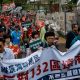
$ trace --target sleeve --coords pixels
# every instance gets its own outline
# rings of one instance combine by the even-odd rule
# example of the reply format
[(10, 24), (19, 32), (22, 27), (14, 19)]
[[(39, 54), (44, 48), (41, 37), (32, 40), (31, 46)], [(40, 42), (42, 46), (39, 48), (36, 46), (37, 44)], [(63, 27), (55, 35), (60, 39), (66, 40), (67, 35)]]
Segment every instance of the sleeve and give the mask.
[(70, 45), (72, 46), (78, 39), (78, 37), (75, 37), (72, 41)]

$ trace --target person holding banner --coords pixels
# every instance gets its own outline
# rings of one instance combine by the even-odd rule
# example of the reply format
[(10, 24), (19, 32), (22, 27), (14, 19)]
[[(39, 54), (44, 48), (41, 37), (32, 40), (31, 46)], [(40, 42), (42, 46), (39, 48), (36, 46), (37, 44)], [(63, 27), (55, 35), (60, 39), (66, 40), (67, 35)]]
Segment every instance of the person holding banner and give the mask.
[(66, 36), (66, 47), (68, 50), (71, 46), (71, 43), (74, 38), (78, 35), (78, 25), (76, 24), (72, 24), (72, 31), (69, 32)]
[(50, 46), (54, 45), (55, 36), (54, 32), (46, 32), (45, 35), (45, 39), (46, 41), (43, 46), (44, 48), (48, 47), (52, 47)]
[[(76, 41), (80, 40), (80, 28), (78, 28), (78, 36), (77, 36), (72, 40), (71, 45), (72, 46)], [(80, 78), (76, 78), (78, 79), (72, 79), (75, 80), (80, 80)]]
[(80, 40), (80, 28), (78, 28), (78, 36), (77, 36), (72, 40), (71, 45), (71, 46), (78, 40)]
[(30, 54), (36, 52), (38, 50), (42, 49), (42, 42), (40, 38), (39, 37), (39, 33), (37, 31), (33, 31), (35, 32), (32, 32), (32, 38), (29, 43), (29, 48), (27, 52), (27, 54)]
[[(8, 48), (5, 48), (5, 41), (3, 37), (1, 38), (0, 39), (0, 61), (8, 59), (14, 59), (15, 58), (12, 50)], [(2, 75), (0, 75), (0, 80), (4, 78), (4, 76)]]
[(5, 35), (4, 39), (5, 37), (5, 46), (6, 48), (10, 48), (13, 52), (16, 58), (18, 57), (16, 56), (18, 56), (20, 52), (20, 47), (19, 49), (18, 45), (13, 45), (11, 41), (11, 36), (9, 35)]
[[(54, 32), (46, 32), (45, 34), (45, 38), (46, 42), (43, 47), (45, 48), (50, 47), (53, 45), (55, 46), (54, 42), (55, 40), (55, 36)], [(75, 78), (77, 79), (59, 79), (62, 80), (80, 80), (79, 78)], [(46, 76), (44, 80), (48, 80), (48, 76)]]

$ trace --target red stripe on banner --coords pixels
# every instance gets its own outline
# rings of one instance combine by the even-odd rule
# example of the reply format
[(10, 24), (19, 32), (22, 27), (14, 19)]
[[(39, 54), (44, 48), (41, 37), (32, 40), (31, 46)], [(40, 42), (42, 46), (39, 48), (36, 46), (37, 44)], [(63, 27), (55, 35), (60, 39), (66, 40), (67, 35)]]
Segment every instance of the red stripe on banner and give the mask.
[(18, 80), (28, 80), (28, 70), (27, 72), (18, 74), (17, 78), (18, 76)]

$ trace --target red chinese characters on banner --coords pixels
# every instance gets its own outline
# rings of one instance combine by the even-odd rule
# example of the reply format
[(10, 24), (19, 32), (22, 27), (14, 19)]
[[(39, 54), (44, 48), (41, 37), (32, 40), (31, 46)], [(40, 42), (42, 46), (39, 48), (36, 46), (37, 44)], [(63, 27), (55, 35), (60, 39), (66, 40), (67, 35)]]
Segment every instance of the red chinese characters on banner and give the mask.
[[(28, 70), (22, 73), (19, 73), (17, 76), (18, 80), (29, 80), (29, 78), (35, 79), (33, 78), (36, 76), (38, 76), (42, 74), (43, 72), (44, 74), (48, 72), (48, 71), (52, 71), (50, 72), (55, 71), (63, 69), (66, 69), (70, 67), (70, 66), (74, 66), (72, 65), (74, 60), (75, 64), (76, 65), (80, 63), (80, 55), (77, 56), (73, 59), (67, 59), (62, 65), (63, 66), (60, 66), (61, 64), (60, 61), (56, 60), (51, 60), (48, 62), (43, 62), (40, 64), (39, 64), (35, 67), (34, 67), (28, 71)], [(65, 63), (66, 63), (66, 64), (65, 65)]]
[(63, 67), (63, 69), (69, 68), (73, 63), (73, 59), (68, 59), (67, 61), (63, 61), (62, 65)]
[(75, 62), (80, 64), (80, 55), (76, 56), (75, 60), (77, 61)]
[(18, 74), (17, 78), (18, 76), (18, 80), (28, 80), (28, 71), (23, 73)]
[(51, 60), (50, 63), (50, 67), (51, 71), (55, 70), (59, 70), (60, 68), (59, 61), (53, 60)]
[[(59, 61), (54, 60), (50, 60), (49, 64), (48, 62), (43, 62), (42, 64), (38, 65), (34, 68), (31, 69), (31, 70), (20, 73), (17, 75), (18, 80), (29, 80), (29, 78), (35, 79), (34, 78), (35, 74), (37, 76), (41, 75), (41, 73), (45, 73), (49, 71), (50, 70), (51, 71), (55, 70), (59, 70), (60, 69), (59, 65)], [(5, 78), (13, 78), (15, 76), (5, 76)], [(56, 62), (57, 62), (57, 63), (56, 64)]]

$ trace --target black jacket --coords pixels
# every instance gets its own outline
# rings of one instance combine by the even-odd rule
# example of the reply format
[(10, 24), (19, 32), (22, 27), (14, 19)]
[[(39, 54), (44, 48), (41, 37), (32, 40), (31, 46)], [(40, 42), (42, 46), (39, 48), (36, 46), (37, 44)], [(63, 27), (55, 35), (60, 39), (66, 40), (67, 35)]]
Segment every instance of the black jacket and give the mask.
[(68, 48), (68, 49), (72, 46), (70, 45), (72, 41), (78, 34), (74, 32), (70, 31), (66, 36), (66, 48)]

